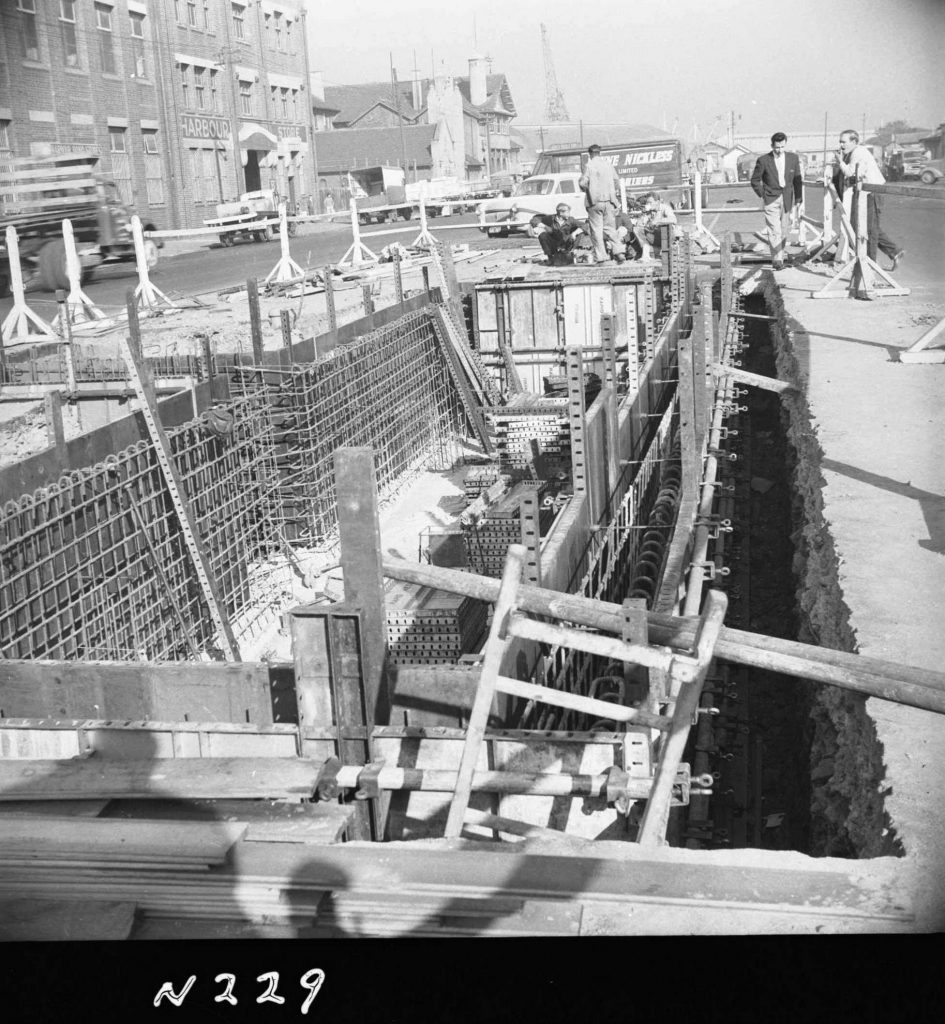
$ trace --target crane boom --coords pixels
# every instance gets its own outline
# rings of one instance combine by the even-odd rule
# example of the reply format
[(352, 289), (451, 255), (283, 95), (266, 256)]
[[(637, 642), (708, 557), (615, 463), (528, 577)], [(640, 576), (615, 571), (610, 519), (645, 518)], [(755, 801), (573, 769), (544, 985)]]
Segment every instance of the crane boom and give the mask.
[(546, 106), (545, 111), (548, 120), (554, 122), (567, 122), (569, 118), (564, 98), (558, 86), (546, 26), (541, 22), (540, 27), (541, 32), (545, 77)]

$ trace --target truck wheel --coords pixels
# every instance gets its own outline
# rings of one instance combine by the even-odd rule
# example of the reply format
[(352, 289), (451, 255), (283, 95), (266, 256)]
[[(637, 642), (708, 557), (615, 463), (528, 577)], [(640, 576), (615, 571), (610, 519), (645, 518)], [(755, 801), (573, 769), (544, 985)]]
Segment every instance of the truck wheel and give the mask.
[(287, 235), (289, 238), (293, 238), (297, 236), (298, 232), (298, 222), (288, 222), (287, 225)]
[(268, 224), (265, 228), (254, 233), (255, 238), (257, 242), (270, 242), (273, 237), (272, 227)]
[(935, 183), (936, 177), (934, 173), (930, 170), (926, 170), (921, 174), (920, 179), (922, 183), (930, 185)]
[(222, 234), (218, 236), (221, 246), (226, 247), (231, 247), (234, 243), (234, 236), (226, 234)]
[[(65, 244), (62, 239), (55, 239), (48, 242), (40, 251), (39, 260), (40, 279), (47, 290), (66, 289), (70, 286), (66, 266), (66, 255)], [(80, 265), (80, 284), (82, 277), (82, 270)]]
[(143, 246), (146, 265), (149, 270), (153, 270), (157, 265), (159, 257), (159, 251), (156, 243), (151, 239), (147, 238), (143, 240)]

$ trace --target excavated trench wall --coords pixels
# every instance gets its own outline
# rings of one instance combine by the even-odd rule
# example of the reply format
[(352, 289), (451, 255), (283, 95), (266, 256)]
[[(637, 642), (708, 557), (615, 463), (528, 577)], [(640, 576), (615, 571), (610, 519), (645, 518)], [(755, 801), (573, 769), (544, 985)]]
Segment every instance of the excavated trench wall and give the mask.
[[(796, 593), (797, 637), (800, 641), (851, 653), (858, 647), (838, 577), (838, 559), (824, 511), (822, 461), (824, 455), (805, 395), (805, 383), (795, 354), (792, 325), (772, 277), (765, 274), (758, 294), (768, 314), (774, 317), (770, 327), (778, 378), (796, 384), (798, 389), (784, 393), (781, 409), (792, 495), (793, 581)], [(816, 684), (809, 687), (811, 816), (810, 853), (815, 856), (854, 857), (861, 858), (902, 853), (902, 847), (891, 828), (884, 806), (884, 753), (862, 695), (828, 685)]]

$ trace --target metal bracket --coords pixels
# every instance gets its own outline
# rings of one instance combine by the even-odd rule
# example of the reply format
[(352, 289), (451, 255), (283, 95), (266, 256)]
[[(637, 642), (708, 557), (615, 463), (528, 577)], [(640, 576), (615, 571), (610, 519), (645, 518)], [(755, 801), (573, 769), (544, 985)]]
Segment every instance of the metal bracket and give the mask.
[(608, 804), (612, 804), (619, 814), (628, 815), (633, 801), (627, 796), (627, 788), (630, 779), (629, 772), (614, 764), (606, 771), (606, 800)]
[(337, 778), (342, 762), (338, 757), (332, 756), (327, 759), (322, 766), (317, 777), (312, 798), (317, 801), (326, 801), (335, 799), (340, 795), (342, 788), (338, 783)]
[(718, 516), (712, 515), (713, 516), (699, 517), (695, 520), (695, 527), (705, 526), (708, 530), (708, 536), (712, 539), (718, 539), (720, 533), (732, 533), (734, 529), (733, 524), (729, 518), (723, 519)]
[(727, 567), (717, 567), (714, 561), (705, 561), (701, 562), (690, 562), (690, 568), (703, 570), (703, 579), (715, 580), (717, 576), (726, 577), (730, 575), (730, 569)]
[(380, 759), (365, 766), (359, 774), (357, 781), (358, 788), (355, 793), (355, 799), (359, 800), (376, 799), (380, 796), (379, 775), (385, 764), (384, 760)]

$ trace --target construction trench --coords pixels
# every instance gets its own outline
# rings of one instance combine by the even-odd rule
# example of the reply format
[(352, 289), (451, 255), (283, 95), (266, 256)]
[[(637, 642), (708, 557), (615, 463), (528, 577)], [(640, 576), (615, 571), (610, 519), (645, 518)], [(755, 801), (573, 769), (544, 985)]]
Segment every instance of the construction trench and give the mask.
[[(448, 246), (433, 251), (438, 283), (322, 336), (251, 354), (144, 359), (133, 306), (120, 358), (78, 363), (68, 353), (3, 363), (4, 383), (81, 389), (100, 401), (134, 402), (135, 412), (0, 471), (0, 815), (0, 900), (68, 908), (107, 938), (592, 934), (754, 931), (911, 931), (916, 915), (888, 886), (903, 848), (883, 809), (883, 753), (865, 706), (867, 694), (941, 713), (945, 707), (939, 674), (857, 656), (822, 509), (819, 452), (773, 287), (743, 295), (725, 240), (719, 273), (693, 263), (686, 233), (670, 239), (661, 267), (533, 269), (459, 285)], [(436, 528), (416, 535), (417, 560), (389, 542), (381, 519), (413, 494), (434, 493), (433, 479), (455, 483)], [(246, 658), (275, 634), (291, 641), (288, 658)], [(53, 937), (25, 921), (17, 937)]]

